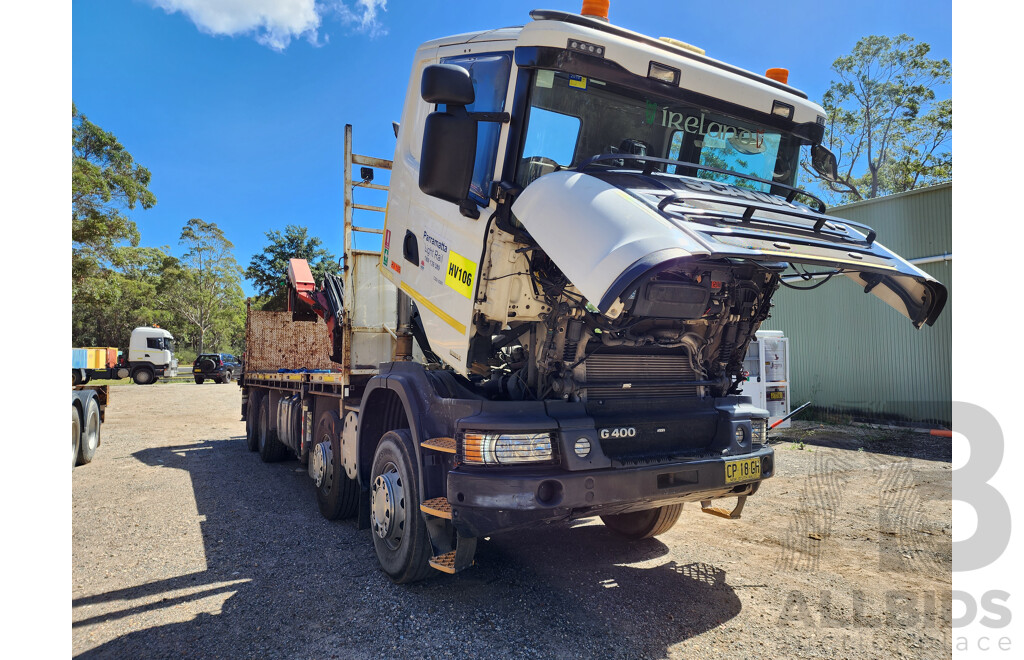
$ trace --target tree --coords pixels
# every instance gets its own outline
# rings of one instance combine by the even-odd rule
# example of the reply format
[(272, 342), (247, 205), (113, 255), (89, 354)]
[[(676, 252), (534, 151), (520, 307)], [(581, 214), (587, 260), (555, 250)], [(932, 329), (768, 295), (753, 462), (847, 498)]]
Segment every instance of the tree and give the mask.
[(78, 346), (126, 346), (133, 327), (164, 321), (167, 315), (154, 307), (154, 296), (161, 280), (162, 271), (174, 261), (158, 248), (138, 248), (140, 237), (135, 223), (123, 213), (139, 206), (147, 210), (157, 202), (149, 188), (150, 172), (137, 163), (115, 136), (89, 121), (73, 103), (72, 113), (72, 343)]
[(174, 313), (159, 307), (160, 292), (166, 287), (165, 272), (177, 268), (177, 260), (167, 255), (164, 249), (125, 246), (117, 248), (111, 253), (112, 267), (98, 267), (77, 280), (73, 286), (72, 342), (73, 346), (108, 346), (127, 347), (131, 331), (136, 327), (157, 323), (176, 334), (177, 325)]
[(825, 144), (836, 154), (839, 162), (840, 181), (822, 183), (827, 189), (848, 201), (868, 199), (950, 179), (952, 166), (951, 154), (946, 150), (951, 140), (951, 100), (936, 100), (935, 89), (951, 81), (950, 61), (927, 58), (930, 46), (901, 33), (898, 37), (870, 36), (859, 39), (850, 55), (836, 59), (831, 68), (838, 75), (824, 96), (822, 105), (827, 115)]
[(148, 188), (151, 177), (150, 171), (136, 163), (131, 155), (115, 136), (89, 121), (73, 104), (72, 113), (72, 216), (73, 274), (110, 258), (120, 242), (126, 241), (133, 246), (138, 246), (140, 237), (135, 223), (122, 212), (126, 209), (131, 210), (139, 206), (146, 210), (156, 204), (156, 198)]
[(286, 306), (286, 275), (289, 260), (293, 258), (305, 259), (309, 264), (315, 280), (322, 283), (326, 272), (337, 273), (339, 269), (337, 258), (322, 246), (322, 242), (319, 238), (310, 236), (306, 227), (288, 224), (283, 232), (273, 230), (266, 232), (269, 243), (260, 254), (253, 256), (245, 273), (246, 278), (252, 282), (259, 296), (265, 299), (264, 310), (284, 310)]
[(169, 281), (164, 288), (161, 300), (163, 309), (176, 311), (188, 325), (185, 334), (197, 353), (202, 353), (210, 345), (219, 346), (233, 335), (232, 324), (237, 322), (238, 310), (245, 307), (240, 282), (242, 272), (231, 251), (234, 246), (215, 223), (193, 217), (183, 228), (179, 242), (188, 248), (177, 269), (167, 275)]

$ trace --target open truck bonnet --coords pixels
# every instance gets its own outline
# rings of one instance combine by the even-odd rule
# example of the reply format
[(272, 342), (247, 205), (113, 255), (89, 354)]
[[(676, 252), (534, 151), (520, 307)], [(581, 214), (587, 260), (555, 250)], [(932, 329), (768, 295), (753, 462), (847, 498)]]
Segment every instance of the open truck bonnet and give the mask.
[(911, 320), (916, 327), (934, 322), (944, 307), (948, 294), (944, 285), (877, 242), (873, 229), (826, 215), (784, 197), (708, 179), (641, 170), (662, 159), (647, 158), (635, 164), (626, 158), (611, 166), (594, 160), (589, 171), (562, 171), (545, 174), (527, 187), (512, 207), (512, 213), (582, 294), (605, 314), (616, 318), (625, 307), (663, 302), (674, 309), (707, 302), (709, 287), (684, 275), (690, 263), (709, 258), (740, 264), (748, 260), (780, 273), (789, 263), (819, 267), (818, 273), (843, 274)]

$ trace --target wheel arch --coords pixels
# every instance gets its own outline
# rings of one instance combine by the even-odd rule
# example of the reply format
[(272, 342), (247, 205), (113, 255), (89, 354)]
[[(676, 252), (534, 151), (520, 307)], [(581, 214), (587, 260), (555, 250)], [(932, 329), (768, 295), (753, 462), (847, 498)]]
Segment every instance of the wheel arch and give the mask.
[(430, 484), (425, 483), (428, 471), (424, 469), (424, 454), (419, 445), (429, 438), (452, 437), (460, 419), (478, 412), (480, 402), (472, 399), (472, 394), (460, 388), (450, 375), (442, 371), (427, 371), (422, 364), (411, 362), (395, 362), (384, 366), (380, 374), (369, 381), (363, 395), (356, 434), (358, 449), (358, 474), (361, 487), (369, 488), (369, 477), (375, 451), (380, 438), (388, 431), (406, 428), (410, 431), (419, 479), (420, 493), (428, 494), (445, 490), (444, 475), (439, 463), (431, 471)]
[[(356, 436), (357, 440), (357, 465), (358, 479), (361, 487), (368, 487), (372, 462), (377, 445), (384, 434), (391, 430), (408, 429), (412, 436), (415, 447), (420, 443), (420, 432), (413, 420), (419, 420), (419, 412), (415, 399), (411, 400), (402, 382), (389, 383), (387, 377), (374, 377), (367, 386), (361, 404)], [(421, 468), (419, 455), (417, 451), (417, 467)]]

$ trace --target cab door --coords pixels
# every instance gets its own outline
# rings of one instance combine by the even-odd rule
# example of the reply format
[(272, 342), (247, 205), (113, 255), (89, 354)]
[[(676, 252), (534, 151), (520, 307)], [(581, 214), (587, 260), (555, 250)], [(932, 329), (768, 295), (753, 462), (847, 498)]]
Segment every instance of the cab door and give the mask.
[[(393, 174), (393, 192), (408, 196), (406, 212), (389, 214), (386, 225), (384, 243), (386, 255), (382, 257), (382, 272), (411, 297), (417, 307), (432, 351), (462, 374), (467, 373), (468, 344), (473, 332), (472, 318), (478, 286), (477, 277), (484, 252), (487, 227), (495, 206), (489, 194), (496, 166), (503, 156), (508, 125), (494, 122), (479, 122), (473, 174), (468, 197), (478, 208), (479, 219), (463, 216), (458, 206), (422, 193), (412, 175), (417, 174), (411, 167), (404, 181), (398, 181), (399, 174)], [(512, 42), (482, 42), (443, 47), (438, 50), (437, 62), (461, 66), (470, 72), (476, 100), (466, 108), (470, 112), (503, 112), (511, 102), (514, 69)], [(416, 115), (411, 121), (423, 122), (424, 110), (433, 111), (435, 107), (417, 108)], [(418, 155), (421, 144), (406, 144), (409, 156)], [(422, 128), (408, 127), (422, 140)], [(422, 66), (414, 74), (422, 74)]]

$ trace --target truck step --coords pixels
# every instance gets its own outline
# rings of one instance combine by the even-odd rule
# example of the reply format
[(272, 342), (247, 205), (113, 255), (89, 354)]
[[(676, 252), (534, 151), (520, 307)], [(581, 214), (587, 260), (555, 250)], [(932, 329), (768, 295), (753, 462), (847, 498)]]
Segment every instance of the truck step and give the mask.
[(701, 500), (701, 512), (727, 519), (739, 519), (746, 500), (746, 495), (738, 496), (736, 507), (731, 511), (717, 507), (710, 506), (711, 500)]
[(452, 513), (451, 506), (446, 497), (438, 497), (423, 502), (420, 506), (421, 512), (437, 517), (452, 520)]
[(452, 454), (456, 453), (456, 442), (454, 438), (446, 437), (438, 437), (421, 442), (421, 448)]
[(457, 550), (452, 550), (452, 551), (430, 558), (429, 565), (433, 568), (445, 573), (452, 574), (456, 573), (455, 563)]

